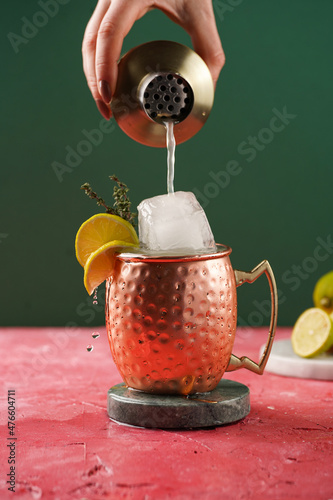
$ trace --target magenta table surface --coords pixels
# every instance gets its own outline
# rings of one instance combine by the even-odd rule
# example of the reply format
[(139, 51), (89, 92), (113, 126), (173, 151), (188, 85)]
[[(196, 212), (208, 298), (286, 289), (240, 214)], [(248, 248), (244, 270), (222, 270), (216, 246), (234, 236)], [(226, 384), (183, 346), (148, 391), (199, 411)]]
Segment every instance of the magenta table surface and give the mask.
[[(144, 500), (165, 499), (188, 500), (251, 499), (333, 499), (333, 382), (278, 376), (266, 372), (262, 377), (245, 370), (226, 374), (228, 378), (246, 384), (251, 390), (251, 412), (244, 420), (226, 426), (203, 430), (150, 430), (121, 425), (109, 420), (106, 409), (107, 391), (113, 385), (121, 381), (110, 354), (104, 327), (99, 329), (101, 337), (93, 341), (91, 328), (70, 329), (54, 328), (0, 328), (1, 356), (1, 395), (0, 499), (85, 499)], [(15, 389), (15, 494), (7, 490), (9, 432), (7, 424), (7, 392)], [(240, 355), (245, 354), (257, 359), (260, 346), (265, 342), (266, 329), (243, 329), (238, 330), (234, 353)], [(277, 330), (277, 339), (290, 337), (291, 330), (286, 328)], [(92, 353), (85, 350), (88, 344), (95, 345)]]

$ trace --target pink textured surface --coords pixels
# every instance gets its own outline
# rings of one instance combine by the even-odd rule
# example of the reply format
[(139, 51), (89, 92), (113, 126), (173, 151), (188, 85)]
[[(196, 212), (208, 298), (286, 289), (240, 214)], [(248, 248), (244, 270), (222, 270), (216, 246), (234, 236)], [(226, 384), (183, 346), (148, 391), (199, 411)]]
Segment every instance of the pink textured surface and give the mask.
[[(332, 459), (333, 455), (333, 382), (297, 379), (268, 374), (258, 376), (244, 370), (227, 374), (227, 378), (248, 384), (251, 395), (251, 412), (242, 422), (209, 430), (183, 431), (149, 430), (123, 426), (109, 420), (106, 411), (106, 395), (109, 387), (121, 381), (111, 357), (104, 327), (100, 328), (101, 338), (91, 340), (92, 329), (30, 328), (2, 328), (0, 332), (0, 340), (3, 348), (1, 363), (1, 396), (0, 499), (7, 499), (123, 499), (144, 500), (167, 499), (185, 500), (189, 499), (216, 500), (223, 498), (242, 499), (333, 499)], [(8, 470), (7, 389), (16, 389), (16, 494), (8, 492), (5, 481)], [(234, 354), (247, 354), (257, 358), (259, 348), (265, 341), (266, 329), (238, 329)], [(290, 329), (278, 329), (277, 339), (290, 336)], [(91, 342), (95, 349), (88, 354), (85, 346)]]

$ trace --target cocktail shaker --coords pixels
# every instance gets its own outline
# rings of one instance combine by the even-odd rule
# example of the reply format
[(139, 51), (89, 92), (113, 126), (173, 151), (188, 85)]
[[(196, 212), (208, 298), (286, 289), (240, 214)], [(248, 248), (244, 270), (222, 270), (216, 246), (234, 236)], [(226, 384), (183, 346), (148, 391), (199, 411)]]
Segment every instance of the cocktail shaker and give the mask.
[(136, 141), (152, 147), (166, 147), (166, 141), (165, 122), (171, 120), (174, 124), (175, 143), (179, 144), (189, 139), (201, 129), (210, 114), (214, 98), (214, 87), (211, 75), (207, 66), (200, 56), (190, 48), (172, 41), (155, 41), (143, 44), (131, 50), (120, 59), (118, 66), (118, 76), (116, 89), (111, 104), (112, 113), (120, 127), (127, 135)]

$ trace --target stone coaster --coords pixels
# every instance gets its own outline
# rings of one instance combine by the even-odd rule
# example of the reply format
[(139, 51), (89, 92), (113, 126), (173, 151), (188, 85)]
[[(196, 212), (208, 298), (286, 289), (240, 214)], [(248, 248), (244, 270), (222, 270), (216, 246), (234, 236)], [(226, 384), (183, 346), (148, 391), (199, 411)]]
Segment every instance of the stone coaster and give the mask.
[[(275, 340), (265, 369), (269, 372), (276, 374), (285, 376), (303, 378), (323, 380), (333, 380), (333, 353), (324, 353), (316, 357), (307, 359), (299, 357), (294, 353), (290, 339)], [(262, 345), (260, 353), (262, 354), (264, 347)]]
[(245, 417), (250, 412), (250, 396), (248, 387), (235, 381), (222, 380), (212, 392), (188, 396), (160, 395), (153, 395), (129, 388), (124, 384), (114, 385), (108, 392), (108, 414), (110, 418), (122, 423), (149, 428), (186, 428), (186, 429), (224, 425), (237, 421)]

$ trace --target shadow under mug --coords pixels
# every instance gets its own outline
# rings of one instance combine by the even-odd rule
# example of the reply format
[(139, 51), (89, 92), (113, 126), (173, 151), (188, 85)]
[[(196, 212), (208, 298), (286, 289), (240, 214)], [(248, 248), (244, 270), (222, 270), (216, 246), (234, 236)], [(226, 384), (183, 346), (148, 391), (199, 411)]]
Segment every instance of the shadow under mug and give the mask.
[[(188, 256), (153, 256), (129, 253), (116, 255), (113, 276), (106, 281), (106, 325), (111, 352), (116, 365), (125, 383), (132, 388), (155, 394), (186, 394), (213, 391), (225, 372), (245, 368), (262, 375), (270, 353), (277, 322), (277, 288), (272, 270), (266, 259), (250, 272), (233, 270), (229, 257), (232, 248), (217, 244), (217, 252)], [(251, 283), (263, 274), (267, 276), (271, 293), (271, 317), (267, 342), (259, 364), (244, 356), (239, 358), (232, 354), (237, 322), (237, 300), (236, 287), (246, 282)]]

